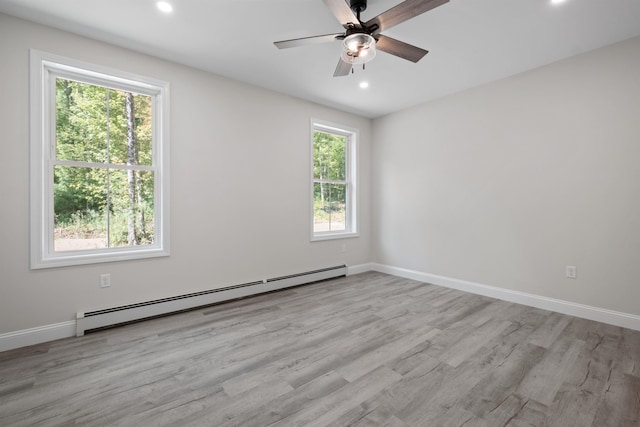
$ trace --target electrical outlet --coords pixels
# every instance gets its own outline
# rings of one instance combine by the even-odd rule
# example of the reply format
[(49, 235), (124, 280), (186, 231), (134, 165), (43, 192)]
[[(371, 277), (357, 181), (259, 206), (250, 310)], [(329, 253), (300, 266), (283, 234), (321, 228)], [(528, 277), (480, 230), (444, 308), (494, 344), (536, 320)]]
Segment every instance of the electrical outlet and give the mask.
[(342, 253), (346, 253), (347, 251), (347, 244), (345, 243), (341, 243), (340, 249)]
[(110, 274), (101, 274), (100, 277), (100, 287), (103, 288), (110, 287), (111, 285), (111, 279)]
[(566, 266), (566, 276), (567, 278), (576, 279), (577, 277), (577, 267), (575, 266)]

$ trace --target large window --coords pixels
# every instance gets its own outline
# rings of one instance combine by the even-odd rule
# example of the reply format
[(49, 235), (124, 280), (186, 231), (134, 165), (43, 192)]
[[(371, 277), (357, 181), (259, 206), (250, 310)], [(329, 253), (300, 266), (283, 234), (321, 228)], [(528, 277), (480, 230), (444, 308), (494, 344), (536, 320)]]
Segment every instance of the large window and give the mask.
[(357, 131), (352, 129), (312, 119), (312, 240), (319, 240), (335, 238), (350, 237), (357, 235), (356, 216), (356, 153)]
[(31, 179), (32, 225), (31, 236), (32, 268), (40, 268), (168, 255), (168, 134), (166, 124), (168, 120), (168, 84), (32, 50), (31, 57)]

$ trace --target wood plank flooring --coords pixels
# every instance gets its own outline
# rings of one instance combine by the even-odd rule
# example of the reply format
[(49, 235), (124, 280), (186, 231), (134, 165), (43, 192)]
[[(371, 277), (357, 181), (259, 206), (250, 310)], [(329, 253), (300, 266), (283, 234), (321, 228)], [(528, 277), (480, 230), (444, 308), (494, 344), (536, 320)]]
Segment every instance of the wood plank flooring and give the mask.
[(50, 343), (0, 353), (0, 426), (11, 426), (513, 426), (640, 426), (640, 332), (635, 331), (378, 273), (365, 273), (250, 298)]

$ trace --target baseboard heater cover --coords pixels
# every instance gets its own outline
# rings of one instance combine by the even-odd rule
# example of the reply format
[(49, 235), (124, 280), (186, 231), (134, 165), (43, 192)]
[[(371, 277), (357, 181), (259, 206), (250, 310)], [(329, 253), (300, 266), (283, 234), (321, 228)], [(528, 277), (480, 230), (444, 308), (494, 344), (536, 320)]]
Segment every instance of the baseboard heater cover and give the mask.
[(87, 331), (163, 315), (208, 305), (300, 285), (306, 284), (347, 275), (347, 265), (340, 265), (296, 274), (257, 281), (215, 289), (155, 300), (88, 312), (78, 312), (76, 316), (76, 336), (82, 336)]

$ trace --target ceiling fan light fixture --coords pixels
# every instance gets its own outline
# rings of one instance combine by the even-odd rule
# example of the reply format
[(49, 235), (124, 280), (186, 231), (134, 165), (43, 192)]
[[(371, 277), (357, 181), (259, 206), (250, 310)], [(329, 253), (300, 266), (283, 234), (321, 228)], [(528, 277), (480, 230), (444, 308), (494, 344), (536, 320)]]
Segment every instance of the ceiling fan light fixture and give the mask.
[(357, 33), (347, 36), (343, 41), (343, 52), (341, 57), (343, 61), (352, 64), (362, 64), (370, 62), (376, 55), (376, 40), (371, 35), (364, 33)]
[(437, 7), (447, 3), (451, 0), (403, 0), (395, 6), (366, 21), (360, 20), (360, 13), (367, 8), (367, 0), (322, 0), (346, 32), (278, 41), (274, 42), (275, 46), (279, 49), (308, 45), (338, 40), (342, 40), (343, 44), (340, 58), (334, 72), (333, 77), (341, 77), (353, 73), (356, 65), (362, 65), (363, 71), (366, 64), (375, 58), (377, 51), (377, 44), (380, 43), (380, 50), (405, 60), (416, 63), (429, 52), (426, 50), (383, 35), (383, 31)]

